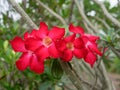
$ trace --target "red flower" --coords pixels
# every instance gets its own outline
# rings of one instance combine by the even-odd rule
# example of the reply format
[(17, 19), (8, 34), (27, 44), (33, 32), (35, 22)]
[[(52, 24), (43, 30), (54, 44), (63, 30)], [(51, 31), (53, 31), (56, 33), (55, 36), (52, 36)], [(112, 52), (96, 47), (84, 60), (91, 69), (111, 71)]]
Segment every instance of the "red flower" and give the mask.
[[(92, 35), (88, 37), (88, 36), (85, 35), (84, 37), (84, 35), (82, 36), (81, 37), (85, 44), (86, 50), (87, 48), (88, 53), (85, 58), (84, 58), (87, 63), (88, 63), (93, 67), (94, 64), (97, 59), (97, 55), (96, 57), (97, 54), (101, 56), (102, 54), (98, 49), (96, 42), (93, 42), (97, 40), (97, 36), (96, 39), (94, 35), (93, 37)], [(91, 37), (93, 38), (90, 38)]]
[(60, 53), (57, 49), (55, 43), (60, 40), (64, 36), (65, 32), (64, 28), (54, 27), (50, 30), (48, 30), (48, 26), (43, 22), (40, 23), (40, 27), (39, 29), (36, 33), (36, 37), (38, 38), (30, 38), (26, 40), (26, 47), (31, 50), (34, 51), (36, 50), (37, 57), (38, 56), (42, 59), (44, 59), (48, 57), (51, 57), (56, 58), (60, 57)]
[(84, 33), (83, 29), (82, 28), (78, 26), (73, 26), (71, 23), (69, 27), (69, 28), (71, 32), (72, 32), (76, 34), (80, 34), (79, 39), (81, 39), (83, 42), (86, 49), (85, 53), (86, 52), (87, 53), (84, 58), (86, 62), (90, 64), (92, 66), (93, 66), (97, 58), (96, 56), (97, 54), (101, 56), (102, 54), (98, 49), (96, 41), (97, 40), (101, 39), (99, 37)]
[(93, 66), (97, 58), (97, 54), (101, 56), (102, 54), (98, 49), (98, 47), (96, 41), (100, 39), (99, 37), (84, 33), (84, 29), (81, 27), (72, 25), (71, 23), (69, 26), (69, 30), (74, 33), (64, 38), (65, 30), (64, 28), (60, 28), (55, 26), (50, 30), (48, 30), (48, 26), (43, 22), (41, 22), (40, 25), (39, 30), (35, 30), (35, 29), (30, 33), (26, 32), (24, 35), (24, 41), (23, 39), (19, 37), (15, 37), (14, 39), (10, 41), (10, 43), (15, 52), (21, 52), (22, 54), (19, 59), (19, 60), (16, 61), (16, 65), (18, 69), (22, 71), (26, 69), (28, 67), (30, 67), (30, 71), (31, 70), (36, 73), (41, 74), (39, 73), (43, 73), (44, 69), (44, 60), (49, 57), (56, 58), (60, 58), (65, 61), (69, 61), (72, 60), (73, 56), (74, 56), (80, 59), (83, 58), (84, 58), (86, 62)]
[(83, 58), (86, 54), (86, 49), (84, 48), (84, 44), (82, 40), (79, 38), (74, 38), (77, 36), (74, 34), (70, 36), (64, 38), (63, 41), (59, 42), (59, 45), (57, 45), (58, 49), (62, 52), (63, 52), (62, 56), (62, 60), (66, 61), (70, 61), (72, 58), (74, 54), (77, 58)]
[(43, 60), (40, 60), (33, 51), (26, 49), (25, 45), (25, 41), (23, 40), (21, 40), (23, 39), (19, 37), (15, 37), (11, 42), (10, 40), (10, 43), (15, 52), (22, 52), (22, 54), (20, 58), (18, 58), (20, 59), (16, 61), (16, 65), (18, 69), (22, 71), (26, 69), (27, 67), (31, 67), (30, 68), (33, 72), (38, 73), (38, 74), (43, 73), (44, 69), (44, 64)]
[(75, 26), (72, 24), (69, 25), (69, 30), (74, 33), (79, 34), (84, 34), (84, 29), (83, 28), (79, 26)]

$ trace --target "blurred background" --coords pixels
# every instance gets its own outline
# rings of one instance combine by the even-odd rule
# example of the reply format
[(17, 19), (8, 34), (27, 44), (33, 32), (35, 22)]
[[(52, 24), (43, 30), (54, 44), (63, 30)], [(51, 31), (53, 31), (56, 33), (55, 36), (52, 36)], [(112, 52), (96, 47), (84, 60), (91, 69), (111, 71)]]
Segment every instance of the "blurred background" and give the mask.
[[(120, 88), (120, 24), (120, 1), (118, 0), (98, 0), (102, 2), (102, 5), (95, 2), (96, 0), (83, 0), (80, 4), (80, 9), (79, 11), (79, 6), (73, 1), (75, 0), (15, 0), (24, 10), (37, 26), (39, 26), (39, 22), (42, 21), (46, 22), (49, 26), (49, 28), (56, 25), (58, 26), (67, 28), (70, 22), (72, 24), (82, 26), (85, 30), (85, 32), (96, 35), (100, 36), (101, 40), (98, 42), (101, 47), (105, 46), (106, 50), (102, 58), (103, 61), (107, 70), (109, 76), (118, 89), (119, 90)], [(71, 83), (64, 73), (63, 73), (62, 77), (58, 75), (58, 76), (51, 74), (51, 71), (49, 67), (51, 63), (47, 62), (46, 63), (46, 69), (43, 75), (38, 75), (32, 72), (28, 69), (23, 72), (19, 71), (18, 70), (15, 65), (15, 61), (19, 58), (20, 54), (21, 53), (15, 53), (12, 49), (9, 43), (9, 41), (13, 39), (16, 36), (23, 36), (24, 32), (33, 30), (32, 29), (32, 28), (28, 26), (27, 22), (24, 19), (12, 6), (9, 2), (9, 0), (0, 0), (0, 90), (76, 90), (72, 87)], [(118, 25), (114, 23), (114, 19), (113, 21), (108, 17), (104, 11), (103, 5), (104, 5), (110, 15), (118, 21)], [(55, 12), (58, 16), (54, 15)], [(48, 9), (52, 10), (53, 11), (49, 11)]]

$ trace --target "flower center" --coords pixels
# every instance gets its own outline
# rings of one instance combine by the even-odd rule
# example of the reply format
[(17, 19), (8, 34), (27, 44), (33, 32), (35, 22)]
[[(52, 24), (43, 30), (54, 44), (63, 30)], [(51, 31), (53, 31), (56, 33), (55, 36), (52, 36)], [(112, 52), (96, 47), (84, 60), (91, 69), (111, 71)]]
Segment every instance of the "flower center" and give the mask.
[(47, 36), (47, 38), (46, 36), (43, 40), (43, 44), (46, 46), (48, 46), (52, 43), (52, 39), (51, 38)]
[(66, 44), (67, 48), (71, 50), (74, 50), (74, 46), (72, 42), (70, 42)]

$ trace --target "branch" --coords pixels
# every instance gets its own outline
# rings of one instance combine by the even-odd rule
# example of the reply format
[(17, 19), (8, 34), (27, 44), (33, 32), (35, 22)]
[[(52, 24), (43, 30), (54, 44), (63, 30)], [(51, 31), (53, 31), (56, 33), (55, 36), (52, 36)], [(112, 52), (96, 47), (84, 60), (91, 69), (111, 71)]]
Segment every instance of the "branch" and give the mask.
[(60, 60), (60, 63), (63, 69), (68, 77), (76, 87), (78, 90), (84, 90), (83, 87), (83, 85), (85, 85), (89, 87), (89, 88), (92, 87), (95, 89), (93, 90), (101, 90), (100, 87), (95, 87), (97, 86), (93, 87), (92, 84), (86, 81), (85, 81), (81, 78), (79, 76), (75, 70), (73, 69), (75, 68), (70, 68), (70, 66), (68, 65), (69, 64)]
[[(84, 12), (84, 10), (83, 6), (80, 6), (81, 4), (79, 4), (78, 0), (74, 0), (76, 5), (77, 5), (79, 12), (82, 17), (88, 25), (90, 28), (91, 26), (91, 30), (92, 28), (95, 34), (97, 29), (91, 24), (91, 23), (87, 17)], [(83, 5), (84, 4), (82, 4), (82, 5)]]
[(93, 32), (89, 27), (87, 23), (83, 20), (83, 23), (87, 31), (91, 34), (93, 34)]
[(25, 12), (20, 6), (20, 5), (15, 2), (15, 0), (8, 0), (9, 2), (13, 7), (14, 9), (15, 7), (15, 9), (26, 21), (28, 25), (30, 25), (31, 28), (37, 29), (38, 27), (36, 25)]
[(73, 11), (74, 5), (74, 0), (72, 0), (72, 2), (70, 8), (70, 14), (68, 20), (68, 24), (71, 22), (72, 18)]
[(60, 63), (67, 76), (72, 82), (74, 85), (74, 87), (75, 85), (77, 89), (80, 90), (82, 89), (83, 90), (81, 85), (81, 81), (79, 81), (75, 74), (76, 73), (73, 73), (71, 68), (69, 66), (67, 62), (63, 62), (62, 60), (59, 60)]
[(105, 16), (112, 22), (117, 26), (120, 28), (120, 22), (110, 14), (106, 8), (103, 3), (97, 0), (92, 0), (99, 5), (104, 13)]
[(104, 22), (106, 21), (96, 16), (93, 17), (100, 22), (101, 22), (109, 31), (110, 27), (107, 23), (108, 22)]
[(36, 0), (36, 2), (44, 8), (50, 13), (57, 18), (65, 25), (67, 26), (67, 25), (64, 19), (58, 14), (51, 9), (45, 5), (39, 0)]
[[(94, 88), (97, 84), (98, 78), (99, 76), (97, 72), (98, 69), (96, 68), (100, 68), (99, 67), (101, 63), (102, 57), (104, 56), (100, 57), (97, 61), (97, 64), (94, 68), (96, 76), (95, 74), (95, 82), (93, 86), (90, 90), (94, 90)], [(103, 56), (105, 52), (105, 47), (103, 47), (102, 54), (103, 52)]]
[(102, 66), (99, 68), (98, 68), (100, 72), (104, 77), (103, 77), (105, 82), (106, 82), (108, 89), (109, 90), (115, 90), (114, 85), (113, 86), (112, 82), (109, 78), (107, 74), (107, 72), (104, 65), (103, 61), (102, 60), (100, 65)]
[(88, 88), (92, 87), (92, 89), (97, 90), (101, 90), (100, 87), (97, 87), (86, 81), (85, 81), (80, 77), (79, 76), (74, 68), (72, 68), (72, 70), (77, 77), (78, 77), (79, 81), (83, 82), (81, 83), (88, 86), (90, 87)]
[(116, 49), (111, 46), (109, 46), (110, 48), (116, 56), (120, 59), (120, 54)]

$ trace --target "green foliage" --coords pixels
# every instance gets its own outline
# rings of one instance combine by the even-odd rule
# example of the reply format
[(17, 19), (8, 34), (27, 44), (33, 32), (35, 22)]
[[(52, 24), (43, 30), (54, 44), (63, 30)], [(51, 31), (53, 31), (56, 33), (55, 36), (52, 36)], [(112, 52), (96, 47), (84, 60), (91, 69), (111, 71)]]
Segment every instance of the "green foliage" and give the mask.
[(120, 75), (120, 68), (119, 70), (120, 66), (120, 59), (116, 57), (115, 57), (112, 63), (111, 62), (112, 66), (110, 69), (111, 72), (119, 73)]
[[(4, 18), (0, 18), (0, 21), (4, 21), (0, 23), (0, 90), (55, 90), (55, 86), (64, 81), (67, 82), (67, 80), (63, 77), (64, 75), (63, 71), (60, 64), (57, 60), (47, 60), (44, 73), (40, 75), (37, 75), (28, 69), (22, 72), (17, 69), (15, 65), (16, 60), (18, 60), (20, 55), (20, 53), (15, 53), (11, 48), (9, 42), (11, 40), (16, 36), (23, 36), (23, 33), (32, 29), (26, 24), (26, 21), (22, 18), (21, 18), (17, 20), (13, 20), (13, 18), (9, 16), (12, 12), (16, 13), (15, 9), (11, 9), (6, 12), (7, 13), (1, 13), (0, 11), (0, 15)], [(109, 46), (113, 46), (112, 47), (119, 50), (120, 34), (120, 30), (108, 19), (107, 19), (98, 5), (94, 3), (90, 0), (84, 0), (84, 6), (85, 14), (93, 25), (97, 26), (98, 24), (98, 28), (100, 28), (103, 33), (102, 34), (100, 33), (99, 35), (104, 43), (100, 46), (104, 46), (103, 45), (108, 49), (103, 57), (103, 61), (104, 61), (109, 71), (120, 73), (120, 59), (118, 59), (114, 53), (109, 49)], [(71, 22), (75, 24), (76, 25), (80, 25), (86, 29), (84, 24), (83, 23), (83, 19), (79, 13), (78, 10), (77, 6), (74, 4), (73, 8), (71, 8), (72, 2), (72, 0), (41, 0), (43, 3), (54, 11), (59, 15), (65, 19), (68, 24)], [(66, 28), (66, 26), (61, 23), (58, 19), (41, 6), (35, 3), (35, 0), (25, 0), (28, 2), (24, 3), (20, 3), (21, 6), (34, 22), (35, 22), (38, 26), (40, 21), (45, 21), (49, 26), (49, 27), (57, 25), (61, 26)], [(116, 6), (112, 8), (110, 8), (110, 4), (108, 2), (104, 2), (105, 5), (108, 10), (111, 14), (111, 15), (115, 15), (118, 20), (120, 20), (120, 11), (118, 7), (120, 7), (120, 6)], [(96, 16), (102, 19), (109, 25), (111, 29), (109, 30), (101, 23), (94, 18)], [(88, 16), (88, 12), (92, 12), (90, 11), (94, 11), (96, 12), (95, 16), (91, 17), (92, 16)], [(99, 33), (99, 29), (97, 32)]]
[(51, 68), (51, 73), (54, 78), (59, 79), (61, 78), (63, 74), (63, 70), (58, 60), (56, 59), (52, 61)]

